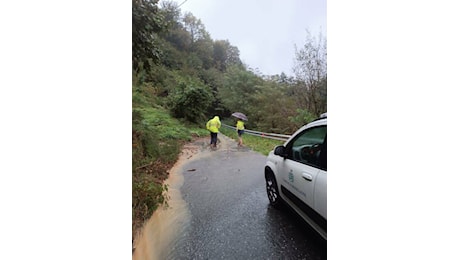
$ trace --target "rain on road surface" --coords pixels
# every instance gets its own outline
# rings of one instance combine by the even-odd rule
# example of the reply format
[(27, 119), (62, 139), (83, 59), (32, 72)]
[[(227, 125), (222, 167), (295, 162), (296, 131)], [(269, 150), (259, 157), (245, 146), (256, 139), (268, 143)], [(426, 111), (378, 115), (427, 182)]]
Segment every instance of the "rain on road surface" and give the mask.
[(196, 154), (194, 159), (184, 162), (179, 169), (180, 181), (177, 191), (182, 202), (169, 207), (173, 212), (175, 207), (178, 213), (171, 213), (170, 216), (179, 214), (182, 218), (173, 222), (169, 216), (155, 223), (156, 229), (167, 226), (176, 233), (168, 236), (169, 241), (161, 243), (151, 241), (146, 244), (156, 244), (149, 259), (327, 259), (326, 242), (319, 238), (312, 230), (287, 208), (280, 210), (275, 209), (270, 206), (266, 195), (265, 182), (263, 171), (266, 157), (247, 148), (237, 148), (236, 142), (225, 136), (219, 134), (220, 143), (216, 151), (211, 151), (208, 147), (208, 139), (200, 139), (194, 143)]

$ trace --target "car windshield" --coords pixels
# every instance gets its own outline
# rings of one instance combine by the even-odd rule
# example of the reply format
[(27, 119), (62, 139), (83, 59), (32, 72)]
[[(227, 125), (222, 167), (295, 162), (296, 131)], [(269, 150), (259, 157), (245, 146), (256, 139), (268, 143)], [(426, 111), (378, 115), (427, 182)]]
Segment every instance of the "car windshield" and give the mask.
[(294, 142), (293, 146), (295, 147), (297, 146), (310, 145), (319, 144), (323, 143), (323, 141), (326, 135), (326, 128), (324, 127), (315, 127), (317, 128), (313, 128), (309, 129), (308, 134), (303, 134), (298, 137)]

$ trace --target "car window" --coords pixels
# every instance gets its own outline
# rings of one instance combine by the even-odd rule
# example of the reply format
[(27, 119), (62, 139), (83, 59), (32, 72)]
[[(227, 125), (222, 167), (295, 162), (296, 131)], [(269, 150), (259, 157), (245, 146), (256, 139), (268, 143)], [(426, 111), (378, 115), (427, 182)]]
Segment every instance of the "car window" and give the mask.
[(321, 153), (324, 149), (324, 153), (326, 153), (326, 145), (325, 141), (327, 132), (327, 126), (317, 126), (319, 127), (310, 128), (298, 134), (288, 146), (288, 158), (299, 162), (304, 164), (309, 165), (320, 168), (325, 169), (325, 154), (321, 155)]

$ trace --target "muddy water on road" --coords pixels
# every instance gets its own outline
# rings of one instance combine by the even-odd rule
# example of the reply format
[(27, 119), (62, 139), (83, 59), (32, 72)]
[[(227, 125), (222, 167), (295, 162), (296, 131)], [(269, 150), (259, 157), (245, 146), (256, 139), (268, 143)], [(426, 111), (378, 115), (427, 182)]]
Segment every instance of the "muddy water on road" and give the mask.
[(145, 225), (142, 233), (136, 242), (136, 248), (132, 259), (147, 259), (152, 260), (159, 259), (163, 259), (163, 248), (167, 248), (174, 240), (174, 234), (180, 231), (180, 227), (188, 220), (189, 214), (184, 201), (181, 196), (180, 191), (183, 181), (181, 174), (177, 174), (177, 170), (173, 168), (168, 179), (165, 183), (169, 185), (168, 194), (170, 198), (168, 202), (169, 206), (167, 207), (159, 207)]
[[(164, 183), (168, 185), (168, 206), (158, 208), (146, 223), (140, 236), (135, 241), (135, 250), (133, 256), (134, 260), (142, 260), (146, 259), (150, 260), (165, 259), (170, 250), (174, 245), (178, 235), (180, 235), (187, 226), (190, 220), (190, 213), (188, 208), (180, 193), (180, 189), (184, 182), (183, 171), (183, 166), (192, 161), (212, 155), (212, 152), (209, 147), (209, 138), (200, 138), (191, 144), (185, 145), (178, 160), (169, 173), (169, 177)], [(219, 142), (217, 150), (230, 152), (230, 147), (234, 145), (235, 141), (219, 134)]]

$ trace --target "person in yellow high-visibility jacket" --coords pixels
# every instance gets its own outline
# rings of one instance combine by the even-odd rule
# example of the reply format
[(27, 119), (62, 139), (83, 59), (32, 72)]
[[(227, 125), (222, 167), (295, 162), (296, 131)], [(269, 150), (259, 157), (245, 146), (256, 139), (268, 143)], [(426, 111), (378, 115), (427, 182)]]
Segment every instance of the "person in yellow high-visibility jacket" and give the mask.
[(238, 135), (239, 140), (238, 142), (238, 146), (243, 146), (243, 143), (242, 136), (244, 132), (244, 123), (243, 121), (238, 119), (236, 124), (236, 128)]
[(214, 118), (209, 120), (206, 125), (207, 130), (211, 131), (210, 132), (211, 138), (210, 146), (216, 148), (217, 142), (217, 135), (221, 126), (221, 122), (220, 121), (219, 116), (215, 116)]

